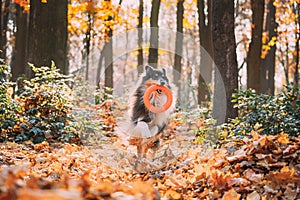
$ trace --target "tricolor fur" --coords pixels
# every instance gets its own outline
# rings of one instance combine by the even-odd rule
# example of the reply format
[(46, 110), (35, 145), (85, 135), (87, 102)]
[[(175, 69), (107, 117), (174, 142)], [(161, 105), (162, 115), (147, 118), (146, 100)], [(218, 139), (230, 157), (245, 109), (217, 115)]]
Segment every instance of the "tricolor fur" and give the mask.
[[(158, 143), (158, 136), (163, 130), (166, 126), (167, 121), (171, 114), (174, 109), (175, 105), (176, 98), (174, 98), (175, 93), (172, 89), (170, 85), (169, 79), (167, 78), (166, 71), (164, 68), (161, 70), (155, 69), (149, 66), (145, 66), (145, 72), (140, 76), (139, 84), (133, 95), (131, 113), (131, 120), (133, 127), (131, 131), (131, 138), (140, 138), (144, 140), (156, 137), (154, 143)], [(172, 106), (167, 110), (163, 112), (159, 113), (154, 113), (147, 109), (144, 104), (143, 97), (146, 89), (153, 85), (162, 85), (169, 88), (172, 92), (173, 96), (173, 101)], [(159, 90), (152, 93), (150, 97), (150, 101), (153, 106), (159, 107), (164, 105), (167, 101), (166, 94), (162, 91)], [(140, 154), (139, 150), (138, 146), (138, 154)]]

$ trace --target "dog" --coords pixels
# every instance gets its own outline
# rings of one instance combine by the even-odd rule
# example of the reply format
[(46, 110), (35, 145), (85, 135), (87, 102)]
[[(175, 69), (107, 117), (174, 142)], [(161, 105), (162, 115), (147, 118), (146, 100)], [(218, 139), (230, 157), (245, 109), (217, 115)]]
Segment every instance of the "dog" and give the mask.
[[(159, 146), (159, 139), (161, 135), (167, 124), (168, 119), (174, 110), (176, 98), (174, 97), (176, 93), (172, 91), (173, 86), (172, 87), (166, 73), (166, 71), (163, 67), (161, 70), (152, 68), (151, 66), (145, 66), (144, 73), (140, 77), (138, 85), (134, 92), (132, 100), (131, 111), (131, 115), (130, 119), (132, 124), (130, 134), (129, 144), (137, 146), (137, 154), (139, 158), (145, 158), (148, 150), (150, 149), (157, 150)], [(159, 85), (164, 86), (171, 90), (173, 97), (173, 102), (171, 106), (166, 110), (160, 113), (154, 113), (147, 109), (144, 103), (143, 97), (146, 90), (153, 85)], [(153, 106), (157, 107), (161, 107), (165, 104), (167, 100), (167, 96), (164, 92), (160, 90), (155, 90), (150, 96), (150, 102)]]

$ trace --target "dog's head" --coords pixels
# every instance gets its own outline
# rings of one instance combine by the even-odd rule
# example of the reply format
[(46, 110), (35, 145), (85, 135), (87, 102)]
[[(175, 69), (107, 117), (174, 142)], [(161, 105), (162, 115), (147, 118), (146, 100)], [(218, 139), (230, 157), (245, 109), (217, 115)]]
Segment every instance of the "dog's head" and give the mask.
[(142, 79), (142, 82), (148, 87), (152, 85), (160, 85), (164, 86), (169, 87), (169, 81), (166, 75), (166, 71), (163, 67), (161, 70), (152, 68), (151, 66), (146, 66), (145, 69), (145, 73)]

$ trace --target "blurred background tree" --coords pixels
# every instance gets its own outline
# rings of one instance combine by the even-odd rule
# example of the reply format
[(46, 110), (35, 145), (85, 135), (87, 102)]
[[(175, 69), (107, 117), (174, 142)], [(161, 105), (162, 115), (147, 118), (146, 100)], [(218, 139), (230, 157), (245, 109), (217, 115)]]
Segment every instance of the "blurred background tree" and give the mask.
[[(155, 0), (151, 1), (135, 0), (71, 0), (67, 1), (43, 0), (2, 0), (0, 12), (1, 38), (0, 37), (1, 56), (10, 67), (12, 74), (12, 81), (23, 75), (32, 76), (26, 62), (31, 62), (37, 66), (49, 65), (52, 59), (64, 74), (73, 74), (81, 76), (92, 85), (99, 87), (107, 86), (117, 88), (135, 85), (138, 74), (142, 72), (142, 65), (149, 63), (160, 66), (165, 66), (170, 70), (175, 69), (180, 75), (181, 104), (188, 107), (212, 101), (211, 91), (215, 88), (213, 69), (213, 65), (204, 52), (211, 57), (224, 77), (230, 78), (234, 82), (238, 79), (238, 85), (230, 85), (226, 90), (228, 96), (234, 88), (252, 87), (259, 93), (277, 93), (284, 89), (283, 85), (294, 81), (294, 87), (299, 87), (299, 40), (300, 36), (299, 19), (299, 0), (261, 0), (257, 1), (245, 0), (233, 0), (234, 34), (236, 42), (232, 43), (223, 38), (212, 37), (215, 25), (213, 19), (218, 16), (214, 2), (209, 0)], [(230, 53), (226, 52), (215, 55), (216, 47), (221, 44), (224, 49), (236, 50), (237, 67), (238, 73), (227, 74), (222, 64), (217, 64), (219, 60)], [(177, 34), (165, 35), (165, 29), (184, 33), (181, 39)], [(232, 4), (223, 7), (224, 13), (232, 9)], [(134, 37), (130, 35), (138, 26), (139, 30)], [(176, 74), (170, 73), (170, 80), (177, 79)], [(156, 27), (151, 32), (147, 31), (149, 27)], [(123, 88), (121, 94), (127, 94)], [(220, 43), (219, 38), (225, 43)], [(117, 53), (123, 49), (123, 53)]]

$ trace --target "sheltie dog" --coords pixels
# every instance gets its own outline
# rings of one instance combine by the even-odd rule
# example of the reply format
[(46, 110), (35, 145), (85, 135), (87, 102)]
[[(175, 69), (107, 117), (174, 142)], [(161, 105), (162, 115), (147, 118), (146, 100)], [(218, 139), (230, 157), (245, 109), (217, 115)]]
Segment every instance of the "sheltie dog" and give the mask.
[[(159, 139), (163, 130), (166, 126), (168, 119), (173, 111), (175, 107), (176, 97), (175, 99), (176, 93), (171, 86), (166, 74), (166, 71), (163, 67), (161, 70), (152, 68), (151, 66), (146, 66), (144, 72), (140, 77), (138, 85), (134, 92), (133, 97), (131, 101), (131, 112), (130, 114), (131, 126), (129, 144), (137, 146), (137, 153), (139, 158), (145, 158), (146, 154), (149, 149), (157, 150), (159, 146)], [(170, 108), (160, 113), (154, 113), (147, 109), (144, 103), (143, 97), (146, 89), (153, 85), (161, 85), (166, 87), (172, 91), (173, 98), (173, 102)], [(167, 99), (166, 95), (162, 90), (157, 90), (150, 95), (150, 102), (153, 106), (157, 107), (161, 107), (166, 103)]]

